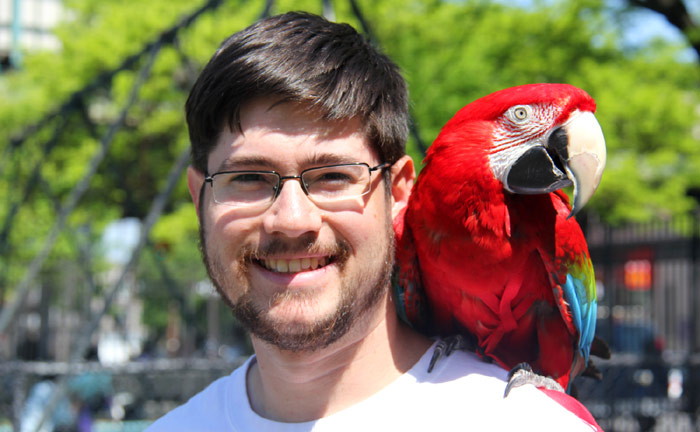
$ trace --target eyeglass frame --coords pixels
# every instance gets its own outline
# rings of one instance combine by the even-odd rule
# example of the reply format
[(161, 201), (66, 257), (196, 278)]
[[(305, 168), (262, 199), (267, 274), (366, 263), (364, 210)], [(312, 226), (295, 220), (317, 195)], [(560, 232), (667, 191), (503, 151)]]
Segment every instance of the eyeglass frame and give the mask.
[(326, 168), (330, 168), (342, 166), (364, 166), (368, 168), (370, 176), (369, 188), (364, 193), (342, 198), (354, 198), (366, 195), (371, 190), (372, 172), (391, 167), (394, 163), (384, 162), (373, 167), (364, 162), (356, 162), (354, 163), (342, 163), (312, 167), (302, 170), (298, 175), (284, 176), (273, 170), (235, 170), (219, 171), (210, 175), (205, 172), (204, 184), (209, 183), (212, 189), (212, 197), (217, 204), (235, 207), (243, 207), (241, 208), (255, 207), (256, 204), (243, 205), (223, 203), (217, 201), (214, 195), (214, 177), (223, 174), (249, 174), (253, 173), (272, 174), (276, 176), (278, 180), (274, 188), (275, 192), (270, 199), (267, 205), (271, 205), (281, 193), (282, 188), (287, 180), (298, 180), (303, 191), (310, 200), (316, 204), (316, 202), (311, 196), (306, 186), (302, 180), (302, 177), (306, 172)]

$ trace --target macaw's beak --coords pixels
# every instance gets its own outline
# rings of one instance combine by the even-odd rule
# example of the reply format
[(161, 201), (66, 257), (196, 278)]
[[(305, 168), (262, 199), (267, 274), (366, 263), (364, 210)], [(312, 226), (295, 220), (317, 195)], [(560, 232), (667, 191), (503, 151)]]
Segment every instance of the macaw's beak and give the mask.
[(570, 217), (574, 215), (587, 204), (600, 183), (606, 162), (606, 150), (605, 141), (601, 127), (592, 112), (581, 112), (571, 117), (562, 127), (568, 137), (567, 155), (564, 164), (568, 178), (574, 183), (574, 200)]
[(585, 111), (575, 113), (563, 124), (552, 129), (542, 145), (533, 146), (514, 161), (507, 174), (505, 183), (506, 189), (514, 193), (527, 194), (548, 193), (573, 184), (574, 188), (574, 200), (570, 217), (584, 207), (596, 190), (600, 182), (606, 161), (606, 153), (605, 140), (599, 123), (592, 112)]

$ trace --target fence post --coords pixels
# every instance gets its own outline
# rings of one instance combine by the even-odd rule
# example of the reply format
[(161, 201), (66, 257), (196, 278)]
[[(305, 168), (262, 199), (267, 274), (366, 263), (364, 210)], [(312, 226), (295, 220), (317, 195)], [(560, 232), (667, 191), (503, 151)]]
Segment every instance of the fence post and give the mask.
[(28, 382), (27, 375), (24, 371), (18, 370), (12, 379), (11, 382), (13, 394), (12, 403), (12, 415), (13, 431), (21, 431), (21, 417), (25, 402), (28, 396), (27, 386)]
[(698, 313), (700, 310), (700, 306), (698, 303), (700, 296), (697, 292), (700, 287), (700, 206), (693, 211), (692, 224), (691, 247), (691, 270), (691, 303), (694, 309), (694, 320), (691, 333), (692, 339), (691, 349), (693, 354), (700, 352), (700, 344), (698, 344), (698, 334), (700, 334)]
[(684, 392), (687, 392), (688, 406), (689, 410), (693, 415), (695, 409), (700, 402), (700, 390), (697, 385), (700, 384), (700, 364), (698, 361), (698, 354), (700, 350), (698, 347), (698, 339), (700, 320), (699, 316), (700, 308), (698, 301), (700, 297), (698, 294), (700, 275), (700, 206), (693, 211), (692, 218), (692, 231), (690, 239), (691, 245), (691, 254), (690, 258), (691, 270), (690, 281), (691, 285), (690, 294), (690, 299), (693, 319), (691, 325), (691, 338), (690, 352), (687, 356), (686, 364), (688, 376), (684, 383)]
[[(615, 303), (616, 287), (614, 287), (614, 269), (615, 265), (613, 259), (612, 227), (608, 224), (604, 222), (603, 227), (603, 247), (602, 251), (603, 267), (603, 282), (605, 302), (608, 308), (607, 324), (608, 334), (603, 336), (608, 338), (606, 341), (611, 348), (614, 346), (614, 331), (613, 308)], [(612, 420), (615, 416), (615, 402), (613, 392), (606, 392), (607, 396), (605, 401), (609, 409), (608, 417)]]

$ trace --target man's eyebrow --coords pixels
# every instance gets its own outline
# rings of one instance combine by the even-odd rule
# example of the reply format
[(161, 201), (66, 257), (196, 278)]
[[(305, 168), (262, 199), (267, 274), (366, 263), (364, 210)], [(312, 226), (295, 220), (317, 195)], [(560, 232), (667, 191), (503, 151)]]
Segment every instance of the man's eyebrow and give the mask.
[(307, 163), (309, 167), (318, 166), (340, 164), (350, 163), (365, 162), (367, 161), (358, 160), (355, 156), (342, 154), (326, 153), (322, 153), (320, 154), (316, 154), (312, 157), (311, 157)]
[(231, 171), (249, 169), (252, 167), (261, 168), (265, 168), (271, 170), (273, 169), (273, 163), (267, 158), (260, 156), (246, 156), (242, 157), (229, 158), (223, 161), (218, 168), (217, 172), (226, 171)]

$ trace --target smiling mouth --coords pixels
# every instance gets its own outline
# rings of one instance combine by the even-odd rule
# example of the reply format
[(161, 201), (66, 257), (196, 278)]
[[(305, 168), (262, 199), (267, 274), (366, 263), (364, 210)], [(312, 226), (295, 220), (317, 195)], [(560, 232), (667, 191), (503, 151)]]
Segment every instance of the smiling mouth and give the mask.
[(256, 260), (257, 264), (271, 271), (279, 273), (296, 273), (302, 271), (316, 270), (327, 265), (332, 261), (330, 257), (324, 256), (326, 257), (317, 257), (297, 259), (266, 259)]

